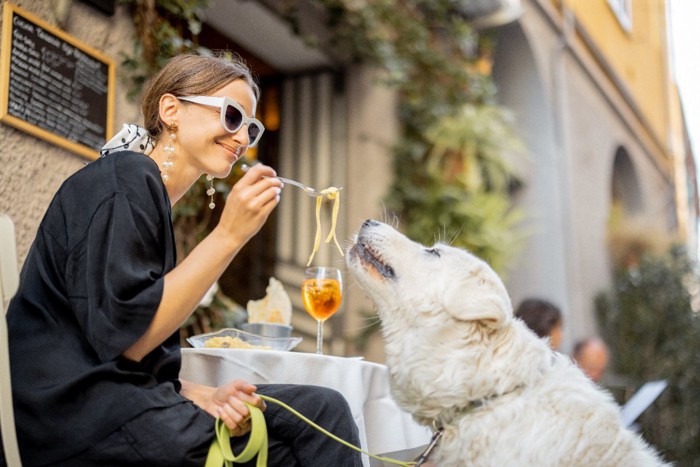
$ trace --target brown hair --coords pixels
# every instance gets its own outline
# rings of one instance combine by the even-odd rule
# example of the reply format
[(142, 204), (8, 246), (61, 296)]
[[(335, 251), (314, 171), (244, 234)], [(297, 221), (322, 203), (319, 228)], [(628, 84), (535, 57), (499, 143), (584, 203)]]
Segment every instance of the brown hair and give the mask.
[(555, 305), (545, 300), (536, 298), (529, 298), (522, 301), (515, 312), (515, 316), (524, 321), (526, 325), (540, 337), (548, 337), (553, 329), (562, 323), (562, 315), (560, 309)]
[(260, 91), (247, 65), (240, 57), (223, 52), (218, 52), (212, 56), (206, 56), (190, 54), (184, 54), (173, 57), (164, 66), (149, 82), (141, 98), (141, 108), (144, 118), (144, 125), (148, 132), (156, 139), (163, 129), (163, 123), (160, 119), (159, 110), (160, 98), (165, 94), (172, 94), (177, 97), (200, 95), (210, 95), (236, 79), (243, 79), (252, 88), (257, 100)]

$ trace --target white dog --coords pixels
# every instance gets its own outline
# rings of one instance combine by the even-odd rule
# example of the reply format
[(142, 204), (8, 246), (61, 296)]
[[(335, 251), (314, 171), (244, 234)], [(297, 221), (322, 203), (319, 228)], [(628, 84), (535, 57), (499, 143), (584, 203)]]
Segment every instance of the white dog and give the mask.
[(347, 256), (347, 264), (362, 288), (375, 304), (381, 320), (393, 395), (398, 404), (423, 425), (444, 427), (444, 433), (429, 460), (440, 467), (593, 466), (638, 467), (663, 465), (662, 459), (638, 436), (622, 427), (618, 407), (610, 395), (597, 387), (565, 356), (554, 352), (519, 320), (514, 318), (508, 293), (499, 277), (485, 262), (463, 250), (442, 244), (426, 247), (412, 241), (386, 224), (370, 220), (364, 222)]

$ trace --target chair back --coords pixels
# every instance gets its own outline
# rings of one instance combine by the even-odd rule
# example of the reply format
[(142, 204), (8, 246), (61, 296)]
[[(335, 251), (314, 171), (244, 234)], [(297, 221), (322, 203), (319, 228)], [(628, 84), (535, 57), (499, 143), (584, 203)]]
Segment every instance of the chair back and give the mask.
[(19, 284), (19, 277), (16, 250), (15, 231), (13, 221), (6, 215), (0, 214), (0, 305), (3, 311), (0, 317), (0, 431), (5, 459), (8, 467), (22, 467), (17, 442), (12, 397), (8, 343), (7, 323), (5, 313), (10, 300), (16, 292)]
[(19, 278), (17, 262), (15, 235), (14, 224), (8, 215), (0, 214), (0, 301), (4, 312), (7, 304), (17, 290), (19, 283)]

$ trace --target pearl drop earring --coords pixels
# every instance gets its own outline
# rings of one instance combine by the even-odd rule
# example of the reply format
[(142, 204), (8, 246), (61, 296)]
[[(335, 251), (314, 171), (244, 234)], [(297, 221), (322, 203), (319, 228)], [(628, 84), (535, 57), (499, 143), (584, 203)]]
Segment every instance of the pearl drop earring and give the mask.
[(210, 202), (208, 206), (212, 211), (215, 207), (214, 199), (214, 195), (216, 191), (214, 187), (213, 176), (207, 174), (206, 178), (210, 183), (210, 187), (207, 189), (206, 194), (211, 197), (210, 198)]
[(176, 136), (175, 132), (176, 126), (173, 122), (169, 126), (170, 135), (169, 136), (170, 140), (164, 148), (165, 153), (166, 152), (167, 156), (166, 160), (162, 163), (163, 167), (162, 177), (165, 183), (170, 179), (170, 171), (174, 166), (174, 162), (173, 162), (175, 150), (176, 150), (175, 145)]

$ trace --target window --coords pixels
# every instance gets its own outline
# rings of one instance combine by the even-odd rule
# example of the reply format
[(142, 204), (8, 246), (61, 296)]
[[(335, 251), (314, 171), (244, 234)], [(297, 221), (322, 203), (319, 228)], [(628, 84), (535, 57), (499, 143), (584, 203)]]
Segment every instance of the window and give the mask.
[(608, 0), (609, 5), (615, 14), (620, 24), (625, 31), (631, 32), (632, 28), (632, 0)]

